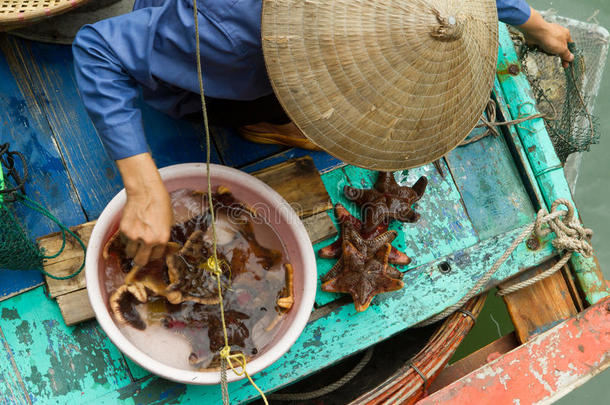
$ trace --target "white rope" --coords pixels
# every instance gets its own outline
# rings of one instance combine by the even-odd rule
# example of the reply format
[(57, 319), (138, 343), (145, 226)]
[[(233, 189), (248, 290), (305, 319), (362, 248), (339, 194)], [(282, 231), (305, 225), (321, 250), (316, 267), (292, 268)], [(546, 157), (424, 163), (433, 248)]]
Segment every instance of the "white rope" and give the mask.
[[(498, 260), (494, 264), (479, 280), (467, 294), (455, 304), (449, 307), (440, 313), (415, 325), (417, 327), (427, 326), (445, 318), (462, 307), (468, 300), (480, 293), (480, 289), (487, 284), (491, 278), (506, 260), (523, 241), (534, 231), (536, 237), (541, 238), (545, 237), (551, 233), (556, 233), (556, 238), (551, 242), (557, 250), (566, 252), (557, 264), (544, 272), (528, 280), (514, 284), (498, 293), (501, 296), (514, 292), (531, 285), (553, 274), (569, 261), (574, 251), (586, 257), (590, 257), (593, 253), (593, 248), (590, 242), (593, 233), (592, 229), (584, 228), (574, 216), (574, 208), (567, 199), (558, 199), (552, 205), (550, 214), (545, 208), (538, 211), (536, 221), (528, 226), (524, 230)], [(567, 210), (558, 210), (561, 205), (566, 206)]]

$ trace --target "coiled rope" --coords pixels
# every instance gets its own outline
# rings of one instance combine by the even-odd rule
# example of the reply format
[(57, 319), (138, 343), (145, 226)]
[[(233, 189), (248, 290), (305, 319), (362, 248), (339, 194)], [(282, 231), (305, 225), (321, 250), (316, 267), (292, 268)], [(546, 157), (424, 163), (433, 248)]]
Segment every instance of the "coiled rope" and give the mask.
[[(551, 242), (557, 250), (565, 252), (562, 257), (554, 266), (540, 274), (525, 281), (517, 283), (498, 292), (497, 295), (503, 296), (529, 286), (553, 274), (564, 266), (570, 259), (575, 252), (589, 258), (593, 253), (593, 248), (590, 242), (593, 233), (592, 229), (584, 228), (574, 216), (574, 209), (570, 201), (563, 199), (557, 199), (552, 205), (550, 214), (545, 208), (539, 210), (535, 222), (526, 227), (505, 252), (483, 276), (478, 281), (466, 295), (455, 304), (449, 307), (440, 313), (419, 323), (415, 327), (423, 327), (440, 321), (459, 309), (470, 299), (480, 293), (480, 289), (487, 283), (506, 260), (514, 251), (533, 231), (539, 239), (555, 232), (556, 238)], [(560, 210), (559, 206), (565, 206), (568, 210)]]

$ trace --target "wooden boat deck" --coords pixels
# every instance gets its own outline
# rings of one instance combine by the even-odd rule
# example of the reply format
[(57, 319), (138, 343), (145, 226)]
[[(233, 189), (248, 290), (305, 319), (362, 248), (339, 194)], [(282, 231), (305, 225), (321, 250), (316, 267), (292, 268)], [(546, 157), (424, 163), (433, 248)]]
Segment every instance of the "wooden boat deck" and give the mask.
[[(443, 163), (444, 178), (430, 165), (399, 173), (396, 177), (410, 185), (422, 174), (430, 181), (425, 197), (416, 206), (423, 218), (416, 224), (396, 227), (400, 234), (394, 245), (416, 259), (406, 270), (403, 290), (376, 298), (365, 313), (356, 313), (351, 304), (335, 306), (332, 311), (319, 310), (334, 302), (338, 296), (317, 290), (316, 302), (318, 310), (292, 349), (272, 366), (254, 377), (265, 391), (273, 391), (392, 336), (458, 301), (535, 217), (537, 209), (560, 197), (570, 197), (563, 171), (540, 119), (512, 127), (501, 137), (490, 136), (450, 153)], [(219, 387), (181, 385), (152, 376), (122, 355), (93, 320), (74, 327), (65, 326), (56, 303), (45, 295), (42, 277), (37, 271), (1, 271), (0, 281), (0, 349), (0, 390), (6, 403), (89, 403), (116, 403), (123, 400), (133, 403), (189, 402), (217, 403), (221, 397)], [(68, 226), (77, 225), (96, 218), (113, 195), (121, 188), (118, 172), (105, 153), (76, 91), (70, 47), (36, 43), (1, 35), (0, 40), (0, 139), (28, 156), (31, 171), (26, 192), (47, 207)], [(343, 164), (325, 153), (250, 144), (228, 128), (214, 130), (213, 161), (252, 172), (295, 157), (311, 155), (333, 202), (343, 202), (353, 214), (356, 208), (342, 198), (340, 191), (347, 181), (369, 187), (375, 179), (372, 172)], [(204, 160), (199, 144), (200, 128), (188, 122), (174, 120), (142, 104), (144, 123), (153, 156), (159, 166)], [(504, 116), (513, 118), (534, 111), (525, 78), (509, 66), (517, 63), (507, 31), (502, 24), (500, 56), (494, 93)], [(521, 245), (486, 287), (492, 287), (522, 271), (542, 263), (557, 254), (547, 239), (534, 251)], [(575, 266), (586, 300), (591, 304), (609, 295), (596, 264), (577, 258)], [(33, 236), (41, 236), (57, 230), (50, 222), (20, 207), (18, 213)], [(247, 382), (230, 383), (232, 401), (249, 401), (257, 394)], [(333, 261), (318, 259), (318, 274), (328, 271)], [(441, 272), (439, 265), (447, 262), (452, 271)], [(316, 249), (331, 243), (332, 239), (315, 244)]]

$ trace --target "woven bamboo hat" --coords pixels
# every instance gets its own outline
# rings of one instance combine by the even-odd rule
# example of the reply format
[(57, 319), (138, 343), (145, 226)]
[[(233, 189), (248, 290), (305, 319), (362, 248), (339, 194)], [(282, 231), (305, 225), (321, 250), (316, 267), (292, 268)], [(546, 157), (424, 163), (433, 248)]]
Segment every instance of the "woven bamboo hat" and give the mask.
[(25, 26), (51, 16), (60, 14), (69, 11), (74, 8), (83, 4), (91, 0), (0, 0), (0, 31), (12, 29), (18, 27)]
[(269, 76), (276, 95), (289, 116), (310, 140), (331, 154), (350, 164), (377, 170), (398, 170), (418, 166), (438, 159), (458, 145), (475, 126), (489, 99), (494, 77), (498, 49), (497, 14), (495, 0), (263, 0), (262, 30), (263, 50)]

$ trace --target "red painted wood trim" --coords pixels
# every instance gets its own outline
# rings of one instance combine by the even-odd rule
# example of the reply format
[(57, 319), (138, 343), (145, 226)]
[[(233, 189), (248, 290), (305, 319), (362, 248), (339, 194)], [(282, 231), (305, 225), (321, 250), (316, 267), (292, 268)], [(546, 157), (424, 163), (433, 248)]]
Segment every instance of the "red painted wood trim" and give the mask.
[(495, 360), (465, 376), (439, 391), (418, 402), (418, 405), (437, 404), (517, 404), (548, 403), (558, 399), (610, 366), (610, 297), (593, 306)]

